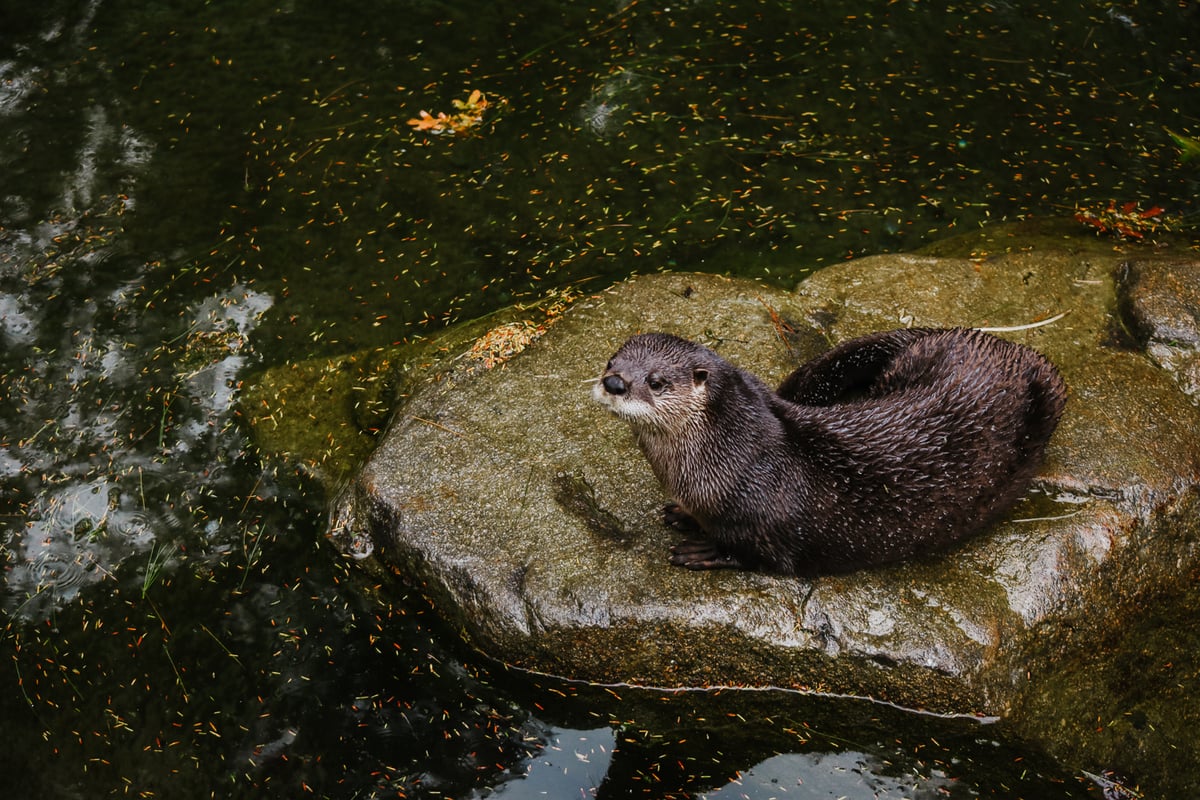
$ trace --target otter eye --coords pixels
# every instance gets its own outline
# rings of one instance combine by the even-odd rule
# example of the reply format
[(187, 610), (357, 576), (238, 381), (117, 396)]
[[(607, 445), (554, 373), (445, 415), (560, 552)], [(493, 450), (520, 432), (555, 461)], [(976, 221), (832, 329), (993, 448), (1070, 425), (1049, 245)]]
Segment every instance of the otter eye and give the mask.
[(652, 373), (646, 377), (646, 382), (649, 388), (656, 394), (660, 394), (669, 386), (669, 382), (664, 379), (656, 373)]

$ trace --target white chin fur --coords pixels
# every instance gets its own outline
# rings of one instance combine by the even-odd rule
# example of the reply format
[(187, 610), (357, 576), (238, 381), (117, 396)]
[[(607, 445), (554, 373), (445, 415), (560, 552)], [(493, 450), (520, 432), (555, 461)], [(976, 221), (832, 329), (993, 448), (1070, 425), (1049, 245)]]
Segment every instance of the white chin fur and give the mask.
[(592, 393), (593, 399), (606, 407), (613, 413), (619, 417), (628, 420), (637, 420), (652, 416), (654, 411), (653, 407), (643, 402), (632, 400), (624, 396), (619, 396), (610, 394), (604, 390), (601, 384), (597, 383), (593, 388)]

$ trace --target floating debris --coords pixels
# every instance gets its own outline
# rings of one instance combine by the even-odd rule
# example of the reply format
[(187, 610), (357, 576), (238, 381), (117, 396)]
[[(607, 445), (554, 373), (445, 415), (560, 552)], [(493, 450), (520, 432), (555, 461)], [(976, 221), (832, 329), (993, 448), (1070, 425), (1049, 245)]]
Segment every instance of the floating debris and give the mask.
[(498, 326), (488, 331), (475, 342), (465, 356), (472, 363), (485, 369), (490, 369), (508, 360), (525, 349), (530, 344), (546, 332), (546, 327), (527, 320)]
[(462, 355), (471, 365), (472, 370), (479, 368), (490, 369), (507, 361), (525, 349), (544, 334), (581, 295), (577, 290), (571, 287), (548, 291), (536, 306), (541, 308), (545, 315), (545, 320), (539, 324), (527, 319), (499, 325), (489, 330), (475, 341), (471, 348)]
[(420, 111), (418, 117), (409, 119), (406, 123), (416, 130), (437, 134), (446, 133), (462, 133), (479, 125), (482, 121), (484, 113), (492, 105), (481, 91), (473, 90), (466, 100), (453, 100), (452, 104), (458, 111), (450, 116), (443, 112), (433, 115), (424, 110)]
[(1118, 206), (1115, 201), (1110, 201), (1106, 208), (1077, 209), (1074, 218), (1083, 224), (1093, 227), (1100, 233), (1116, 235), (1123, 238), (1142, 239), (1146, 234), (1168, 229), (1163, 219), (1164, 209), (1158, 206), (1143, 210), (1138, 208), (1136, 204), (1131, 202), (1124, 203)]

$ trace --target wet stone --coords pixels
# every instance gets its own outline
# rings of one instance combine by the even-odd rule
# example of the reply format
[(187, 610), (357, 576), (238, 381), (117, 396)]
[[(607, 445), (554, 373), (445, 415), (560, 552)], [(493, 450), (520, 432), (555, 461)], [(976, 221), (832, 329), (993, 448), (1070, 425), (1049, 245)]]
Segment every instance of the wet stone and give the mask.
[[(1166, 330), (1174, 347), (1195, 332), (1195, 296), (1174, 277), (1196, 275), (1196, 263), (1139, 261), (1135, 270), (1118, 254), (1029, 248), (988, 258), (893, 255), (870, 257), (824, 269), (790, 291), (711, 275), (671, 274), (636, 277), (579, 301), (528, 348), (500, 366), (465, 373), (450, 366), (415, 382), (375, 452), (336, 504), (331, 536), (351, 558), (397, 570), (481, 650), (512, 665), (578, 679), (663, 686), (777, 686), (861, 696), (936, 712), (1004, 717), (1054, 752), (1073, 748), (1095, 719), (1048, 720), (1048, 692), (1071, 692), (1055, 666), (1093, 649), (1106, 632), (1130, 625), (1150, 597), (1182, 587), (1200, 565), (1194, 526), (1200, 470), (1200, 415), (1174, 362), (1146, 350)], [(947, 553), (902, 564), (811, 580), (735, 571), (691, 572), (668, 565), (668, 548), (679, 537), (659, 519), (664, 497), (627, 426), (590, 399), (590, 388), (612, 351), (634, 332), (665, 331), (700, 341), (775, 385), (821, 342), (836, 343), (876, 330), (913, 326), (1017, 327), (1066, 312), (1057, 322), (997, 334), (1042, 351), (1059, 367), (1069, 387), (1068, 406), (1034, 490), (1001, 523)], [(1113, 335), (1133, 325), (1141, 339)], [(794, 330), (781, 338), (775, 322), (782, 320)]]
[(1136, 260), (1132, 258), (1121, 266), (1123, 322), (1154, 361), (1174, 376), (1180, 388), (1194, 398), (1200, 392), (1200, 263), (1193, 260), (1179, 259)]

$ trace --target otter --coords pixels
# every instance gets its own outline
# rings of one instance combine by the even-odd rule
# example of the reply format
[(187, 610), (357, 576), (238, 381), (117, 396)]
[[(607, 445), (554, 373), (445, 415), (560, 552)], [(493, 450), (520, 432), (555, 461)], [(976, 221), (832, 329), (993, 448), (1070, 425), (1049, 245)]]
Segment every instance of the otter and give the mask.
[(663, 509), (666, 524), (693, 535), (671, 549), (670, 563), (692, 569), (741, 568), (804, 576), (848, 571), (896, 561), (946, 547), (986, 527), (1012, 506), (1032, 482), (1065, 406), (1065, 386), (1056, 368), (1038, 352), (977, 330), (921, 328), (876, 333), (844, 343), (794, 370), (773, 393), (761, 380), (695, 342), (659, 332), (632, 336), (614, 355), (593, 389), (593, 397), (629, 423), (658, 480), (674, 500)]

